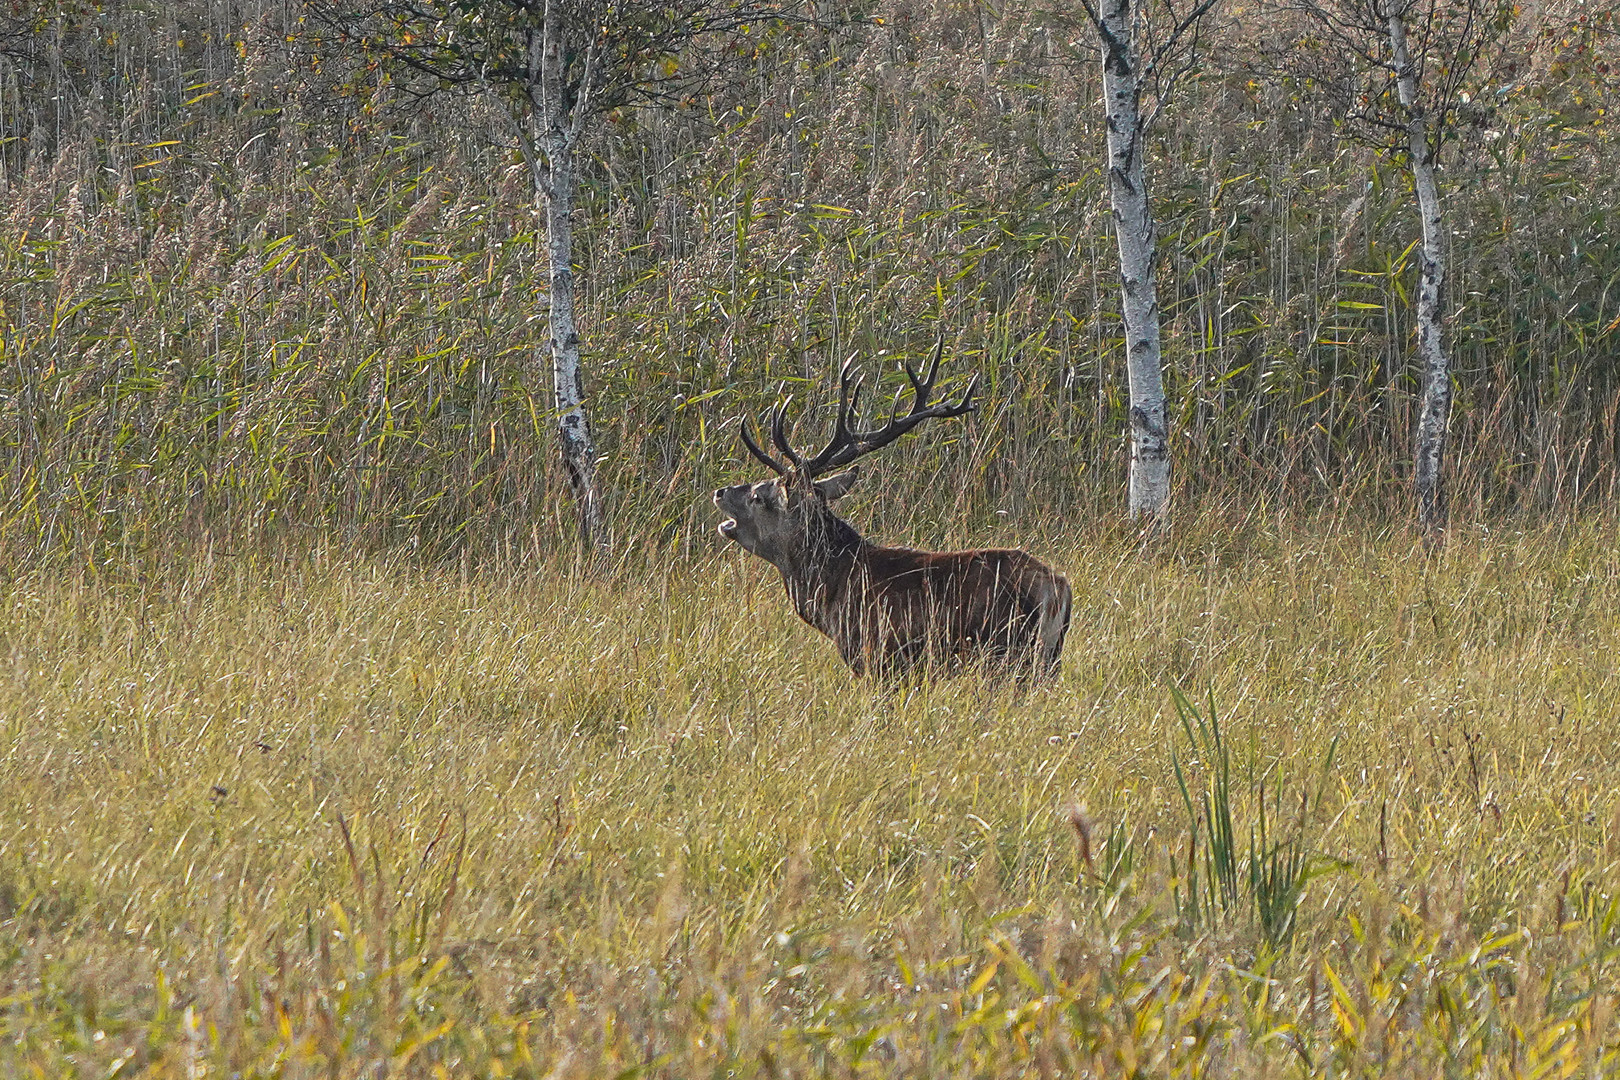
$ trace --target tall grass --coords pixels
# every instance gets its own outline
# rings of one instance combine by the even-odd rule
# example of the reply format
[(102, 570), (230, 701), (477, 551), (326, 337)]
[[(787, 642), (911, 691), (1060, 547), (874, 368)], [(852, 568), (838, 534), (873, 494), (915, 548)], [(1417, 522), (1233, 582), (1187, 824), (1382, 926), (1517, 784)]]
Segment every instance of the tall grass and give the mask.
[[(1230, 512), (1195, 521), (1143, 558), (1130, 537), (1094, 531), (1046, 553), (1072, 577), (1078, 598), (1060, 685), (1024, 696), (966, 680), (898, 687), (851, 681), (825, 642), (793, 619), (773, 580), (730, 551), (585, 582), (542, 569), (503, 577), (304, 554), (279, 558), (225, 550), (138, 581), (44, 571), (10, 580), (0, 621), (1, 918), (0, 1060), (8, 1073), (237, 1071), (259, 1075), (472, 1075), (901, 1072), (913, 1075), (1101, 1072), (1512, 1075), (1612, 1068), (1615, 845), (1612, 640), (1620, 571), (1611, 524), (1463, 536), (1432, 560), (1398, 535)], [(1237, 902), (1188, 918), (1190, 880), (1209, 898), (1209, 815), (1199, 794), (1225, 784)], [(1197, 687), (1221, 704), (1219, 748), (1178, 707), (1171, 686)]]

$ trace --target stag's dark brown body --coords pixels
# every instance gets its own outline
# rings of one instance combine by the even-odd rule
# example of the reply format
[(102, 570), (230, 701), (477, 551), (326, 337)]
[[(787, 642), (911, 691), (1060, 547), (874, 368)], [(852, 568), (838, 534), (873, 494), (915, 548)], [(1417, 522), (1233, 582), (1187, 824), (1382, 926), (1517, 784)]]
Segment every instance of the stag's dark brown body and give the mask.
[(982, 660), (993, 667), (1025, 668), (1044, 676), (1056, 675), (1069, 617), (1070, 595), (1066, 580), (1023, 551), (1003, 549), (942, 553), (873, 547), (860, 571), (868, 594), (856, 601), (869, 614), (858, 648), (869, 655), (906, 661), (919, 657), (952, 668)]
[(844, 659), (855, 672), (901, 673), (918, 665), (950, 671), (982, 664), (987, 670), (1048, 678), (1057, 674), (1070, 611), (1070, 592), (1066, 579), (1021, 550), (995, 549), (938, 553), (863, 543), (856, 551), (823, 565), (807, 578), (786, 583), (800, 617), (832, 638)]
[(742, 427), (742, 438), (749, 451), (779, 474), (776, 478), (716, 490), (713, 500), (729, 517), (721, 523), (720, 534), (776, 566), (799, 616), (832, 639), (853, 671), (893, 674), (917, 667), (951, 671), (974, 667), (1047, 679), (1057, 674), (1072, 601), (1066, 579), (1022, 550), (998, 549), (937, 553), (871, 544), (829, 506), (856, 483), (857, 468), (819, 479), (826, 471), (888, 444), (930, 416), (959, 416), (971, 409), (972, 384), (957, 404), (927, 404), (941, 355), (937, 349), (925, 379), (906, 368), (916, 394), (912, 411), (876, 431), (856, 432), (848, 427), (857, 407), (859, 383), (844, 370), (837, 430), (828, 448), (806, 460), (788, 445), (780, 406), (773, 417), (772, 438), (790, 464), (780, 463), (761, 450)]

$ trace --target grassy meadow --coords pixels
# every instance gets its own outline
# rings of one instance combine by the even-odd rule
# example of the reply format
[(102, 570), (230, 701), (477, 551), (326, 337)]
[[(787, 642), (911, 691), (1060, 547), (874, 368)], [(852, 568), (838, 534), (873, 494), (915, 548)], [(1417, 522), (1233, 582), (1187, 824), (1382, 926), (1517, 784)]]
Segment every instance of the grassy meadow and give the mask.
[(1145, 546), (1121, 524), (1031, 540), (1070, 576), (1077, 600), (1059, 684), (1025, 693), (970, 678), (903, 686), (851, 681), (827, 642), (797, 622), (764, 565), (722, 547), (591, 576), (543, 565), (445, 570), (315, 548), (284, 556), (218, 547), (115, 574), (61, 569), (8, 576), (0, 619), (0, 919), (0, 1071), (13, 1076), (1532, 1076), (1603, 1075), (1615, 1068), (1620, 845), (1617, 726), (1620, 566), (1613, 521), (1459, 530), (1441, 554), (1428, 554), (1401, 528), (1213, 508)]
[[(585, 131), (573, 266), (611, 550), (586, 566), (556, 448), (545, 216), (499, 100), (415, 83), (312, 33), (302, 3), (23, 4), (0, 25), (0, 1077), (1117, 1077), (1591, 1077), (1620, 1073), (1620, 549), (1620, 187), (1614, 6), (1555, 0), (1516, 8), (1445, 149), (1448, 336), (1456, 395), (1446, 449), (1453, 527), (1432, 551), (1410, 529), (1418, 226), (1405, 164), (1345, 138), (1300, 74), (1266, 69), (1265, 46), (1294, 32), (1272, 6), (1227, 5), (1148, 141), (1176, 490), (1170, 527), (1146, 541), (1122, 520), (1128, 401), (1096, 55), (1043, 4), (827, 0), (827, 24), (774, 27), (750, 51), (724, 42), (729, 75), (679, 106), (616, 109)], [(898, 686), (855, 680), (789, 608), (773, 573), (718, 539), (708, 491), (746, 476), (735, 426), (789, 394), (802, 444), (828, 432), (837, 366), (857, 358), (879, 406), (944, 336), (943, 395), (981, 378), (982, 409), (892, 447), (849, 501), (851, 521), (887, 543), (1024, 546), (1068, 574), (1076, 600), (1059, 683), (1025, 692), (968, 678)]]

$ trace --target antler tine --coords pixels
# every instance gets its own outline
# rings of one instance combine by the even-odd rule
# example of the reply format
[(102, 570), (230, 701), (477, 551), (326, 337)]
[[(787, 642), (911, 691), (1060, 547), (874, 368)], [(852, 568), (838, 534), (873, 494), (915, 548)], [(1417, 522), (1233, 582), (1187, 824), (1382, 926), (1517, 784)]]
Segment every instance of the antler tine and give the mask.
[(774, 443), (795, 470), (803, 471), (804, 461), (791, 447), (786, 437), (784, 426), (786, 409), (791, 400), (791, 395), (780, 402), (774, 409), (771, 425), (771, 436)]
[(739, 424), (739, 435), (746, 448), (759, 460), (780, 475), (786, 475), (787, 471), (786, 467), (763, 451), (750, 435), (748, 419), (744, 415)]
[(937, 341), (936, 348), (929, 365), (926, 378), (920, 379), (910, 364), (909, 360), (904, 362), (904, 368), (914, 390), (915, 397), (913, 412), (924, 408), (933, 390), (942, 356), (944, 343), (944, 338), (942, 334)]
[(851, 426), (859, 411), (859, 399), (865, 377), (858, 373), (853, 357), (840, 368), (839, 399), (835, 416), (833, 434), (827, 445), (799, 466), (800, 470), (812, 479), (837, 463), (853, 459), (844, 457), (857, 438)]
[(850, 424), (859, 414), (859, 398), (864, 384), (864, 376), (855, 371), (854, 360), (849, 360), (843, 367), (840, 378), (840, 400), (835, 437), (845, 441), (854, 436)]
[(972, 399), (977, 390), (980, 380), (980, 372), (975, 372), (971, 378), (968, 385), (959, 401), (955, 406), (950, 406), (949, 411), (939, 414), (943, 416), (959, 416), (971, 411), (976, 407)]

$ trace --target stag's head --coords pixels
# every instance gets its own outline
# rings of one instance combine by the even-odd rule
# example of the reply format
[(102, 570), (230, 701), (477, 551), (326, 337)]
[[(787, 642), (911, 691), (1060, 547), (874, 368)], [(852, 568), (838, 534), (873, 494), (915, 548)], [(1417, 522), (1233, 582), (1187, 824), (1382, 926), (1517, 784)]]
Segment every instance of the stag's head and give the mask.
[(828, 504), (848, 492), (858, 478), (860, 468), (852, 467), (846, 471), (811, 483), (808, 489), (784, 476), (717, 489), (713, 500), (728, 517), (719, 526), (719, 533), (751, 553), (778, 564), (803, 550), (809, 543), (817, 517), (824, 512)]
[(839, 408), (832, 440), (819, 452), (806, 458), (792, 449), (785, 428), (786, 400), (775, 407), (770, 415), (770, 438), (781, 455), (781, 460), (765, 452), (750, 434), (746, 419), (738, 425), (741, 439), (748, 451), (777, 475), (760, 481), (718, 489), (712, 498), (728, 517), (718, 526), (721, 535), (740, 544), (746, 550), (780, 566), (795, 559), (815, 540), (817, 522), (830, 515), (829, 504), (847, 493), (858, 479), (859, 467), (851, 464), (858, 458), (890, 444), (930, 417), (957, 417), (971, 410), (978, 377), (972, 379), (958, 402), (929, 403), (944, 347), (941, 339), (925, 375), (920, 377), (908, 363), (904, 366), (914, 394), (910, 412), (900, 415), (898, 393), (887, 424), (880, 428), (860, 431), (853, 427), (858, 414), (862, 380), (849, 362), (841, 370)]

